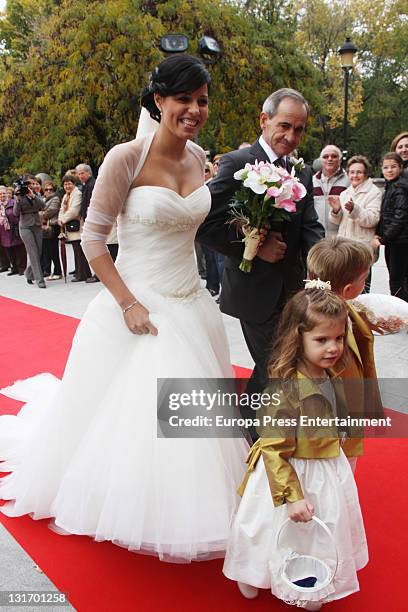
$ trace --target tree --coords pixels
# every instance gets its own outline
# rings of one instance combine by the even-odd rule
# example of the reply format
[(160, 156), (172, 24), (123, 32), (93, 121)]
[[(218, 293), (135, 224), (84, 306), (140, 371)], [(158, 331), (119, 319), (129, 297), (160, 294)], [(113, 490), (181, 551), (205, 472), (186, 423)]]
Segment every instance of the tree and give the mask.
[[(296, 34), (296, 42), (308, 55), (321, 74), (323, 84), (322, 93), (324, 100), (324, 111), (320, 116), (318, 122), (321, 128), (321, 145), (330, 142), (340, 141), (340, 133), (338, 129), (343, 119), (343, 75), (338, 54), (338, 50), (353, 29), (357, 12), (355, 4), (349, 0), (333, 0), (329, 3), (325, 0), (299, 0), (297, 7), (298, 11), (298, 30)], [(352, 127), (356, 124), (357, 118), (362, 109), (362, 84), (359, 72), (355, 67), (351, 80), (349, 94), (349, 122)], [(357, 11), (361, 10), (360, 4)]]
[(405, 0), (371, 0), (370, 10), (362, 11), (356, 27), (356, 43), (360, 49), (359, 58), (364, 76), (364, 108), (358, 119), (354, 136), (354, 148), (363, 150), (378, 168), (382, 154), (388, 150), (392, 139), (397, 133), (407, 130), (408, 124), (406, 116), (406, 103), (408, 92), (408, 6)]
[[(163, 57), (158, 45), (160, 37), (169, 32), (184, 32), (190, 39), (190, 53), (197, 54), (197, 41), (203, 34), (216, 38), (222, 46), (222, 59), (209, 67), (212, 77), (210, 118), (198, 142), (215, 153), (236, 147), (242, 140), (254, 139), (259, 131), (258, 118), (260, 106), (267, 95), (278, 87), (289, 86), (301, 89), (318, 110), (322, 101), (316, 87), (319, 77), (309, 60), (292, 44), (293, 22), (280, 18), (277, 13), (257, 14), (241, 5), (215, 0), (104, 0), (100, 1), (64, 0), (57, 2), (42, 0), (12, 0), (21, 7), (24, 36), (18, 36), (19, 28), (12, 14), (7, 14), (6, 23), (14, 23), (14, 35), (2, 36), (5, 47), (1, 72), (3, 87), (0, 93), (0, 122), (6, 127), (0, 135), (0, 147), (12, 152), (13, 163), (8, 175), (25, 170), (44, 170), (60, 174), (80, 161), (98, 166), (107, 150), (116, 143), (131, 139), (136, 131), (139, 109), (139, 96), (150, 71)], [(314, 148), (316, 126), (313, 122), (306, 146)]]
[(323, 82), (324, 112), (320, 118), (322, 144), (328, 141), (341, 143), (341, 124), (343, 117), (343, 104), (342, 77), (337, 50), (345, 40), (346, 35), (350, 35), (359, 50), (351, 78), (349, 121), (352, 128), (349, 133), (349, 154), (360, 153), (367, 155), (377, 167), (382, 153), (388, 149), (391, 139), (399, 132), (407, 129), (405, 102), (407, 95), (408, 53), (408, 6), (406, 0), (361, 0), (356, 4), (348, 0), (299, 0), (297, 6), (298, 31), (296, 41), (322, 73)]

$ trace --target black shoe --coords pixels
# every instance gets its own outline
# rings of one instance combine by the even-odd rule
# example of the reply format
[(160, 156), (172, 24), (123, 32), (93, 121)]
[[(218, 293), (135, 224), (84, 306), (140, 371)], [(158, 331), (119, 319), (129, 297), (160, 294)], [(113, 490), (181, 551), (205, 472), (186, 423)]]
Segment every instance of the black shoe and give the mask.
[(17, 275), (18, 273), (18, 271), (16, 270), (11, 270), (11, 271), (7, 273), (7, 276)]
[(85, 279), (80, 279), (76, 277), (75, 277), (71, 279), (71, 282), (84, 282)]
[(205, 288), (209, 291), (210, 295), (214, 297), (214, 296), (218, 295), (219, 291), (217, 290), (211, 289), (207, 287)]
[(28, 278), (26, 279), (28, 284), (32, 285), (34, 281), (31, 279)]
[(40, 281), (38, 281), (38, 287), (41, 288), (46, 288), (46, 285), (44, 280)]
[(88, 283), (93, 283), (100, 282), (100, 280), (95, 276), (91, 276), (93, 277), (87, 278), (85, 282)]
[(69, 271), (69, 275), (75, 275), (75, 270), (74, 270), (70, 272)]
[(2, 267), (4, 268), (0, 268), (0, 273), (7, 272), (8, 272), (9, 268), (7, 267)]

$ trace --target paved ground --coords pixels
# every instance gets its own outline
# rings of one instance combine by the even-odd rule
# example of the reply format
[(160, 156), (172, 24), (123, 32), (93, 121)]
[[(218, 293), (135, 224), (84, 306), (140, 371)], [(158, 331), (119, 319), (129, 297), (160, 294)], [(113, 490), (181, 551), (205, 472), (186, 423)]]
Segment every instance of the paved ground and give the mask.
[[(51, 281), (47, 283), (47, 289), (40, 289), (34, 285), (28, 285), (22, 277), (16, 276), (7, 278), (4, 273), (0, 275), (0, 294), (30, 304), (67, 315), (80, 318), (84, 313), (89, 302), (101, 289), (101, 284), (71, 283), (69, 279), (67, 285), (62, 281)], [(376, 360), (379, 377), (408, 377), (408, 358), (407, 343), (403, 341), (408, 339), (407, 335), (398, 334), (376, 338)], [(247, 350), (238, 321), (227, 315), (223, 315), (230, 346), (232, 363), (242, 366), (252, 367), (253, 362)], [(382, 253), (380, 259), (373, 268), (372, 293), (388, 293), (388, 275)], [(73, 270), (73, 261), (70, 247), (68, 248), (69, 264), (69, 269)]]
[[(0, 294), (23, 302), (75, 317), (81, 317), (90, 301), (101, 289), (101, 284), (74, 283), (59, 281), (48, 282), (46, 290), (28, 285), (23, 277), (14, 276), (9, 278), (3, 272), (0, 276)], [(34, 563), (6, 530), (0, 526), (0, 593), (5, 590), (44, 591), (56, 590), (53, 584), (36, 567)], [(408, 337), (404, 332), (399, 334), (376, 338), (375, 343), (377, 368), (379, 377), (398, 378), (408, 377), (408, 356), (407, 345)], [(253, 362), (246, 348), (238, 321), (230, 317), (223, 315), (230, 345), (232, 363), (252, 368)], [(382, 255), (379, 261), (374, 267), (373, 272), (372, 293), (388, 293), (388, 275)], [(20, 607), (4, 607), (0, 605), (0, 610), (20, 611)], [(73, 269), (73, 259), (69, 251), (69, 269)], [(43, 609), (29, 606), (21, 609), (34, 611)], [(58, 610), (68, 610), (67, 606)]]
[(70, 606), (54, 606), (50, 605), (40, 607), (31, 605), (27, 606), (11, 605), (13, 606), (5, 605), (5, 602), (10, 601), (9, 597), (16, 597), (20, 593), (27, 597), (30, 593), (37, 592), (58, 593), (58, 591), (54, 585), (18, 544), (5, 528), (0, 523), (0, 610), (14, 612), (42, 612), (46, 611), (53, 612), (75, 610)]

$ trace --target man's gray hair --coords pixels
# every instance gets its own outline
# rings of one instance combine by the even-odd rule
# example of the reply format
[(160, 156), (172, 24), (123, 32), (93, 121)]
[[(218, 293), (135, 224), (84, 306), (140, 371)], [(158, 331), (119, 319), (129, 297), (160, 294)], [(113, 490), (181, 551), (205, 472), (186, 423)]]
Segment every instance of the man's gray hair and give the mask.
[(340, 149), (340, 148), (333, 144), (328, 144), (324, 146), (320, 154), (320, 158), (322, 158), (323, 154), (326, 149), (330, 147), (335, 149), (338, 154), (339, 159), (341, 160), (342, 158), (342, 152)]
[(290, 98), (303, 105), (307, 112), (307, 117), (309, 117), (310, 111), (309, 105), (307, 101), (301, 93), (296, 90), (288, 88), (282, 88), (272, 93), (272, 94), (265, 100), (261, 111), (265, 112), (270, 119), (277, 113), (279, 105), (283, 99)]
[(79, 164), (76, 166), (76, 170), (77, 172), (84, 171), (90, 174), (90, 175), (94, 175), (90, 166), (86, 164)]

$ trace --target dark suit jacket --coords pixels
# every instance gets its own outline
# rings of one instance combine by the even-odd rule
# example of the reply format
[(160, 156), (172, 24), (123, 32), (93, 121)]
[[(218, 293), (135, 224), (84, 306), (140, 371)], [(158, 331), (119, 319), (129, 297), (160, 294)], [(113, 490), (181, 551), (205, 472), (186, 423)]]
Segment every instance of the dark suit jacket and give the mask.
[(96, 179), (92, 175), (83, 186), (82, 192), (81, 207), (81, 212), (80, 214), (82, 219), (85, 220), (87, 215), (87, 211), (89, 206)]
[(287, 296), (304, 287), (305, 271), (303, 262), (310, 248), (324, 236), (324, 229), (318, 221), (313, 202), (312, 169), (307, 167), (296, 175), (307, 189), (307, 194), (297, 205), (297, 211), (291, 217), (291, 221), (282, 223), (283, 234), (287, 249), (284, 259), (276, 263), (269, 263), (255, 257), (251, 273), (244, 273), (238, 270), (244, 248), (241, 235), (237, 235), (235, 228), (228, 224), (231, 199), (243, 183), (232, 178), (235, 172), (244, 167), (245, 163), (253, 163), (257, 160), (269, 161), (267, 155), (257, 140), (252, 146), (222, 155), (218, 175), (208, 184), (212, 197), (211, 211), (197, 232), (197, 240), (226, 256), (222, 286), (221, 305), (222, 312), (249, 322), (262, 323), (270, 318), (282, 292)]

